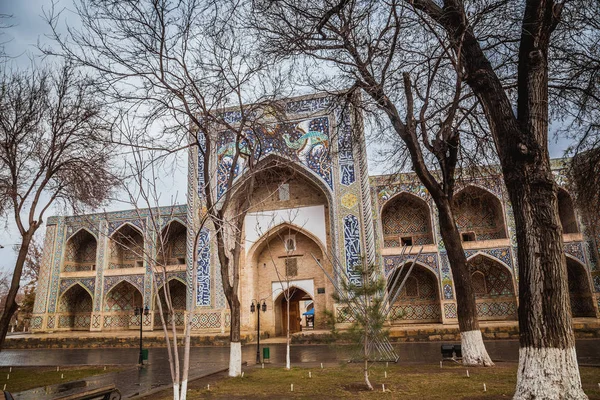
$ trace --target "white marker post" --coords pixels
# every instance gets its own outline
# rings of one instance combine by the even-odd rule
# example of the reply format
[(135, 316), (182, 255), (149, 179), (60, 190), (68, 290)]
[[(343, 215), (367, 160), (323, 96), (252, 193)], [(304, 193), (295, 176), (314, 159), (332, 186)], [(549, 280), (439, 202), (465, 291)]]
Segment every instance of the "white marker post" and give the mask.
[(310, 370), (309, 373), (309, 378), (312, 378), (312, 374)]
[(466, 371), (466, 376), (469, 378), (470, 377), (468, 368)]
[(387, 371), (384, 371), (384, 376), (387, 380)]
[(207, 390), (210, 391), (210, 384), (207, 385)]
[(295, 391), (294, 390), (294, 384), (291, 384), (291, 392)]
[(385, 386), (386, 385), (382, 384), (382, 392), (385, 392)]
[(322, 362), (320, 363), (321, 369), (323, 369), (323, 363)]
[(483, 385), (484, 392), (488, 391), (487, 390), (485, 382)]

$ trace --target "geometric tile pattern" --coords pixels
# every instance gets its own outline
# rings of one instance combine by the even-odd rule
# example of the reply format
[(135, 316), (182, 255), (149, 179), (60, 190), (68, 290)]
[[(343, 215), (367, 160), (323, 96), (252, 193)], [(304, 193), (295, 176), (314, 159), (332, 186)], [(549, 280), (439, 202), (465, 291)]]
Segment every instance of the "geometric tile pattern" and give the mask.
[[(49, 287), (51, 272), (51, 267), (53, 250), (56, 230), (56, 225), (48, 225), (46, 228), (43, 253), (38, 278), (36, 293), (36, 299), (33, 311), (35, 313), (44, 313), (46, 309), (46, 300)], [(42, 322), (42, 319), (40, 319), (40, 326)]]
[(399, 236), (412, 236), (414, 245), (433, 244), (433, 238), (431, 229), (430, 212), (426, 202), (415, 196), (404, 192), (393, 198), (390, 202), (385, 204), (383, 210), (381, 218), (386, 247), (400, 247)]
[(56, 237), (54, 249), (52, 270), (49, 290), (48, 311), (50, 314), (55, 312), (56, 305), (58, 298), (59, 281), (60, 273), (60, 269), (62, 262), (63, 248), (64, 248), (63, 244), (65, 239), (65, 218), (61, 217), (57, 218), (56, 233)]
[(209, 312), (195, 313), (192, 318), (191, 325), (193, 330), (221, 328), (221, 311), (217, 312)]
[(389, 316), (390, 320), (395, 321), (401, 321), (405, 323), (409, 321), (412, 321), (420, 323), (429, 322), (439, 322), (441, 319), (441, 310), (439, 302), (435, 303), (422, 303), (396, 304), (391, 308)]
[(507, 318), (516, 318), (517, 314), (517, 310), (516, 301), (494, 301), (476, 302), (477, 316), (482, 319)]
[(450, 318), (454, 319), (457, 318), (457, 312), (456, 303), (445, 303), (444, 306), (444, 318), (450, 319)]
[(449, 265), (449, 260), (446, 251), (440, 251), (441, 269), (441, 277), (443, 292), (443, 296), (445, 300), (450, 300), (454, 299), (453, 288), (453, 283), (450, 266)]

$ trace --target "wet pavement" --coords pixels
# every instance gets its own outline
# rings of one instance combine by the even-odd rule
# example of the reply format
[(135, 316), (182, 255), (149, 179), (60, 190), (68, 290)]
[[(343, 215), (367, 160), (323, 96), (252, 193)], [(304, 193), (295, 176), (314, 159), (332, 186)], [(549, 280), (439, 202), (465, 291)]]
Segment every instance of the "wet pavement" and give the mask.
[[(124, 398), (150, 391), (158, 387), (166, 387), (171, 383), (167, 350), (163, 348), (151, 348), (148, 363), (142, 370), (135, 367), (139, 353), (137, 349), (55, 349), (3, 350), (0, 354), (0, 366), (33, 366), (120, 365), (126, 368), (122, 371), (88, 379), (88, 386), (114, 383), (121, 392)], [(349, 359), (352, 355), (347, 346), (311, 345), (292, 345), (291, 360), (292, 364), (302, 364), (306, 366), (317, 365), (321, 363), (335, 363)], [(208, 375), (228, 367), (229, 347), (192, 347), (191, 352), (191, 365), (190, 378)], [(394, 345), (400, 357), (399, 363), (438, 363), (440, 359), (440, 342), (423, 342), (419, 343), (399, 343)], [(486, 347), (492, 359), (499, 361), (518, 361), (518, 341), (486, 341)], [(577, 351), (579, 363), (583, 365), (591, 364), (600, 365), (600, 340), (596, 339), (577, 340)], [(270, 347), (271, 364), (285, 364), (285, 344), (267, 344), (260, 347)], [(242, 359), (252, 366), (256, 359), (256, 345), (248, 344), (243, 347)], [(16, 398), (21, 400), (36, 399), (50, 399), (53, 395), (47, 395), (43, 392), (26, 391)]]

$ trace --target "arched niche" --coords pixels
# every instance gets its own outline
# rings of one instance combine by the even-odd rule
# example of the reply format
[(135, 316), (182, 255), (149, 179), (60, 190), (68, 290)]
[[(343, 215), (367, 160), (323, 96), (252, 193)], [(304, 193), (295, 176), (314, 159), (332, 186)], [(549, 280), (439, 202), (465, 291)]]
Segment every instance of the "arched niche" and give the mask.
[(573, 317), (596, 317), (593, 303), (594, 299), (590, 288), (588, 275), (586, 271), (585, 266), (569, 257), (567, 257), (567, 267), (569, 294), (572, 314)]
[(515, 319), (517, 310), (516, 294), (512, 274), (508, 268), (499, 262), (483, 254), (479, 254), (469, 259), (468, 263), (469, 273), (471, 274), (472, 286), (475, 293), (478, 318), (482, 320), (498, 320)]
[(62, 271), (67, 272), (92, 271), (96, 269), (96, 262), (97, 240), (90, 232), (85, 229), (81, 229), (68, 239), (65, 248), (65, 255), (62, 268)]
[(405, 245), (419, 245), (434, 244), (433, 238), (430, 211), (428, 204), (422, 199), (409, 193), (403, 192), (389, 200), (383, 207), (381, 217), (384, 240), (384, 247), (397, 247)]
[(572, 198), (566, 190), (559, 188), (557, 195), (558, 205), (560, 221), (562, 226), (563, 234), (579, 233), (576, 215), (574, 209)]
[(110, 250), (109, 269), (121, 269), (143, 267), (144, 251), (144, 239), (140, 230), (129, 224), (124, 224), (110, 236)]
[(173, 220), (162, 229), (161, 234), (161, 240), (160, 247), (158, 250), (158, 260), (161, 265), (182, 265), (186, 264), (187, 234), (187, 228), (182, 223), (177, 220)]
[(506, 238), (506, 230), (504, 221), (502, 204), (498, 198), (488, 191), (478, 187), (470, 185), (463, 189), (454, 196), (454, 208), (455, 220), (462, 237), (462, 241), (472, 241), (502, 239)]
[[(437, 323), (441, 322), (441, 308), (439, 290), (439, 284), (437, 276), (427, 268), (419, 264), (416, 264), (407, 278), (406, 276), (410, 268), (411, 263), (405, 263), (404, 268), (399, 267), (392, 273), (388, 276), (388, 294), (390, 301), (396, 298), (390, 312), (389, 318), (393, 324), (410, 323)], [(398, 291), (399, 287), (406, 277), (406, 284)]]
[(93, 305), (93, 300), (91, 295), (84, 287), (79, 284), (75, 284), (62, 294), (58, 303), (58, 328), (62, 329), (79, 330), (89, 331), (90, 327), (92, 309)]
[(185, 313), (186, 307), (187, 289), (186, 285), (177, 279), (171, 279), (168, 283), (168, 290), (170, 294), (171, 302), (173, 309), (173, 314), (169, 314), (166, 299), (164, 285), (159, 288), (158, 292), (158, 296), (155, 296), (155, 310), (154, 329), (162, 328), (162, 322), (160, 316), (160, 311), (158, 305), (159, 300), (162, 307), (164, 320), (167, 324), (167, 328), (170, 329), (172, 320), (174, 317), (175, 325), (179, 328), (183, 328), (185, 323)]
[(104, 317), (104, 323), (103, 328), (110, 330), (126, 329), (139, 327), (139, 317), (136, 317), (134, 311), (136, 307), (144, 307), (143, 301), (143, 297), (139, 290), (133, 285), (126, 281), (121, 281), (105, 294), (103, 305)]

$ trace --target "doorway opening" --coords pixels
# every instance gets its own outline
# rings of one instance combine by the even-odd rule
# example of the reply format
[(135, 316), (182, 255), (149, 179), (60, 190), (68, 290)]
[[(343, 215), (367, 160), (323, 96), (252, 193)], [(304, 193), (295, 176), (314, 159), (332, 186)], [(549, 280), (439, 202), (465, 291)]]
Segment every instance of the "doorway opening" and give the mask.
[[(311, 296), (303, 290), (295, 287), (291, 287), (280, 294), (276, 300), (275, 306), (276, 316), (276, 335), (285, 337), (289, 321), (290, 334), (299, 332), (306, 328), (304, 314), (307, 310), (307, 305), (310, 300), (314, 310), (314, 302)], [(310, 325), (314, 326), (314, 314)]]

